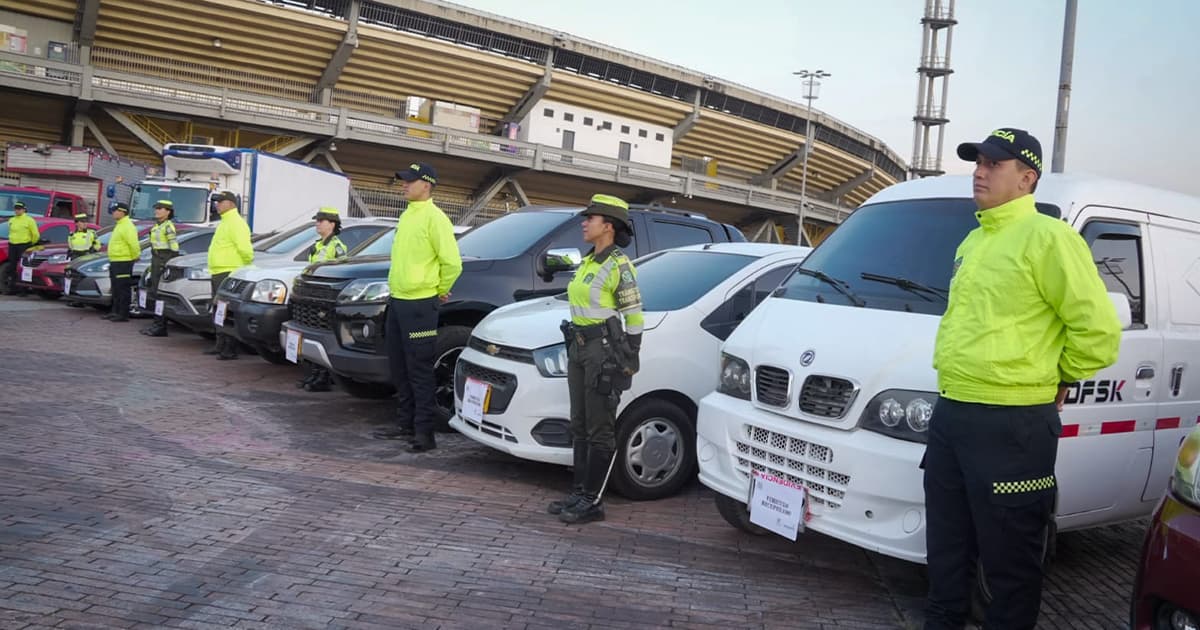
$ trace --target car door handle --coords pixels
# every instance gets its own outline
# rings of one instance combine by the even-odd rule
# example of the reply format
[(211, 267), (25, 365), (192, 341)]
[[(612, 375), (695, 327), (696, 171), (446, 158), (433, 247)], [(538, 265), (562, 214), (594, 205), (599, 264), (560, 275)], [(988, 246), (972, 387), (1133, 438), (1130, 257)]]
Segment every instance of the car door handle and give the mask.
[(1151, 366), (1140, 366), (1136, 372), (1135, 378), (1138, 380), (1152, 379), (1155, 375), (1155, 369)]

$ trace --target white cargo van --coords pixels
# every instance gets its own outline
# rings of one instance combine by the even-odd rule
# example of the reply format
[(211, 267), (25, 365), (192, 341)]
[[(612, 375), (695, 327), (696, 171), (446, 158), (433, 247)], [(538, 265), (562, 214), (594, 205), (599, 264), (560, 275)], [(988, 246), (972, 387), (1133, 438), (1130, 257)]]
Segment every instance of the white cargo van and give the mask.
[[(701, 482), (718, 492), (718, 508), (729, 523), (750, 531), (746, 508), (752, 470), (787, 479), (807, 489), (811, 529), (880, 553), (915, 562), (925, 562), (925, 516), (921, 461), (937, 385), (932, 363), (935, 334), (945, 306), (956, 246), (977, 224), (970, 177), (939, 177), (901, 183), (875, 194), (809, 256), (799, 270), (754, 311), (723, 345), (721, 385), (699, 405), (697, 452)], [(1065, 530), (1108, 524), (1148, 515), (1166, 488), (1179, 442), (1200, 419), (1200, 199), (1121, 182), (1073, 176), (1045, 175), (1035, 195), (1041, 212), (1060, 217), (1079, 230), (1088, 245), (1124, 325), (1119, 360), (1070, 392), (1065, 410), (1057, 466), (1057, 528)]]

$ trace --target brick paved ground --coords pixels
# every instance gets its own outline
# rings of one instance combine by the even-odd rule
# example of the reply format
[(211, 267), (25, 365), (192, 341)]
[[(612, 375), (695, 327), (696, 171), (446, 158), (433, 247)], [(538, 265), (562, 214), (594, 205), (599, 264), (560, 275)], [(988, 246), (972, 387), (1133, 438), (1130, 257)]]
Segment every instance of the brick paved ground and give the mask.
[[(752, 538), (727, 527), (714, 510), (710, 493), (697, 485), (673, 499), (650, 503), (611, 500), (608, 521), (579, 528), (565, 527), (543, 513), (545, 503), (564, 492), (570, 480), (565, 470), (506, 458), (455, 435), (440, 437), (441, 450), (425, 456), (402, 454), (398, 444), (371, 440), (368, 432), (390, 416), (387, 404), (293, 389), (297, 369), (270, 365), (254, 356), (222, 363), (200, 354), (208, 342), (188, 333), (155, 340), (135, 333), (145, 323), (110, 324), (93, 312), (35, 298), (0, 297), (0, 384), (0, 628), (93, 627), (282, 628), (879, 628), (918, 627), (924, 583), (920, 568), (811, 534), (794, 544), (777, 537)], [(1047, 588), (1042, 627), (1124, 628), (1128, 597), (1144, 522), (1063, 536)]]

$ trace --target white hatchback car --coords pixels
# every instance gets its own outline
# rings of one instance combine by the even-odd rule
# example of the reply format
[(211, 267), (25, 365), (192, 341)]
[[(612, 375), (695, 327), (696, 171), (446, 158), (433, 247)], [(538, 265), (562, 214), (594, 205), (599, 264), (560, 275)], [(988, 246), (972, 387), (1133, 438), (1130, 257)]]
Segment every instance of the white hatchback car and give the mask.
[[(617, 491), (630, 499), (656, 499), (674, 494), (695, 472), (695, 421), (698, 401), (717, 386), (721, 344), (756, 305), (768, 296), (803, 260), (811, 248), (757, 243), (723, 243), (691, 246), (654, 253), (635, 262), (646, 318), (640, 359), (641, 371), (634, 377), (632, 390), (624, 393), (618, 411), (617, 441), (618, 455), (612, 480)], [(570, 315), (565, 295), (509, 304), (489, 314), (475, 329), (455, 368), (455, 413), (451, 426), (474, 440), (520, 458), (565, 465), (572, 463), (566, 352), (559, 324)], [(462, 399), (467, 378), (485, 382), (490, 389), (483, 417), (464, 418)]]

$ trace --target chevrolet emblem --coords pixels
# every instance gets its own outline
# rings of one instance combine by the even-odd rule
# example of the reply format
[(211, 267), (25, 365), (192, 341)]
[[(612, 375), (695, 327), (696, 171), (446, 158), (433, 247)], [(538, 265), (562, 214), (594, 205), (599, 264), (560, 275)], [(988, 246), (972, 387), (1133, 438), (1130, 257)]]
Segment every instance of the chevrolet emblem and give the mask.
[(497, 354), (500, 350), (500, 348), (494, 344), (488, 344), (485, 348), (485, 350), (488, 354), (493, 356)]

